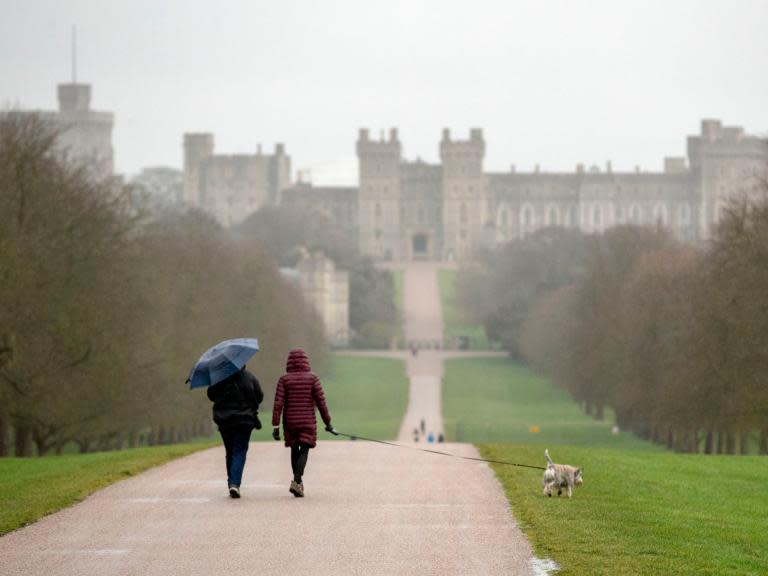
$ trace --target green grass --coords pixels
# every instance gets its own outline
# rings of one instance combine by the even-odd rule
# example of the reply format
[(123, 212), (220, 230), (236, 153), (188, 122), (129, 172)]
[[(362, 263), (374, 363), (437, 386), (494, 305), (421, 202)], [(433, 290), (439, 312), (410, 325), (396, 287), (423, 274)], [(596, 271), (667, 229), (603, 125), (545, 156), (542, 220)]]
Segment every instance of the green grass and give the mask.
[(4, 534), (81, 500), (98, 489), (152, 467), (208, 447), (213, 443), (194, 443), (78, 455), (67, 455), (38, 458), (0, 458), (0, 535)]
[[(407, 406), (408, 394), (408, 382), (403, 361), (395, 359), (334, 356), (328, 374), (320, 374), (325, 394), (335, 427), (344, 432), (381, 439), (392, 439), (396, 437)], [(320, 432), (320, 437), (324, 439), (333, 437), (324, 432)]]
[[(562, 575), (733, 575), (768, 574), (768, 499), (765, 495), (765, 482), (768, 458), (756, 456), (709, 456), (561, 446), (550, 450), (555, 460), (584, 467), (584, 484), (576, 488), (573, 499), (542, 496), (541, 475), (536, 471), (506, 466), (494, 466), (509, 499), (514, 516), (531, 541), (538, 556), (551, 558), (560, 565)], [(534, 445), (493, 445), (481, 445), (481, 452), (485, 458), (542, 463), (541, 447)]]
[[(662, 450), (652, 444), (641, 440), (629, 433), (612, 434), (613, 415), (607, 411), (605, 421), (599, 422), (585, 415), (565, 392), (553, 388), (546, 379), (537, 376), (527, 369), (506, 358), (479, 358), (475, 359), (453, 359), (446, 361), (443, 388), (443, 404), (444, 428), (448, 439), (470, 442), (506, 442), (544, 444), (549, 446), (561, 444), (632, 449)], [(538, 426), (539, 432), (530, 432), (532, 426)], [(540, 453), (537, 462), (543, 457)]]
[(454, 347), (459, 336), (465, 336), (469, 338), (470, 349), (489, 349), (490, 345), (484, 327), (469, 321), (462, 312), (456, 300), (456, 282), (457, 272), (453, 270), (440, 269), (438, 279), (444, 323), (444, 337), (448, 346)]

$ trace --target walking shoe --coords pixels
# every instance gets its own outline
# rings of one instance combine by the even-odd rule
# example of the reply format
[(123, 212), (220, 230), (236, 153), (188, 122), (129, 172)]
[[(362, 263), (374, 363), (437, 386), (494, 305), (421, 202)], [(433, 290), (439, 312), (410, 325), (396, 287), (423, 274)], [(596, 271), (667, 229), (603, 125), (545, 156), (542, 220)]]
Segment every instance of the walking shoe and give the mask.
[(299, 483), (298, 484), (298, 497), (304, 497), (304, 489), (303, 482)]
[(240, 498), (240, 491), (239, 487), (233, 485), (229, 487), (229, 491), (230, 497), (235, 499)]
[(300, 484), (295, 481), (292, 481), (289, 490), (295, 497), (299, 497), (303, 496), (303, 492), (300, 489)]

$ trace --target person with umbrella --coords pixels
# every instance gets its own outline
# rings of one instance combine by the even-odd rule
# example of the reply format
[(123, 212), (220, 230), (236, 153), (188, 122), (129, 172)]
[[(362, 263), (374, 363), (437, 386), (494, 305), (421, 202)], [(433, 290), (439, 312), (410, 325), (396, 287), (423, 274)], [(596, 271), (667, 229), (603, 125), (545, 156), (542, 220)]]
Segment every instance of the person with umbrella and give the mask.
[(193, 369), (188, 380), (191, 388), (207, 386), (207, 396), (213, 403), (213, 420), (217, 425), (225, 447), (228, 490), (231, 498), (240, 498), (240, 489), (251, 433), (254, 428), (261, 429), (261, 423), (258, 417), (258, 408), (263, 399), (263, 393), (257, 378), (246, 369), (245, 362), (259, 349), (256, 339), (238, 339), (225, 341), (208, 350), (200, 359)]
[(338, 435), (331, 423), (331, 418), (319, 378), (312, 372), (308, 358), (303, 349), (292, 349), (289, 354), (285, 373), (278, 381), (275, 396), (272, 419), (273, 437), (276, 441), (280, 440), (279, 424), (282, 416), (285, 446), (291, 448), (291, 461), (293, 477), (289, 490), (295, 497), (304, 497), (303, 477), (308, 457), (308, 451), (316, 446), (317, 430), (315, 408), (319, 409), (326, 431)]

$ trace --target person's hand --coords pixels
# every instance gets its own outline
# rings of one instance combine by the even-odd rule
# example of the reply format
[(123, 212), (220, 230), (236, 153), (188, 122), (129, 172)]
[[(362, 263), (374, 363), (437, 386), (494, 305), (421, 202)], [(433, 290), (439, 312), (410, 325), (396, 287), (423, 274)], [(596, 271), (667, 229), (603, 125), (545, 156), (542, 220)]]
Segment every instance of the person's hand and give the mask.
[(325, 426), (325, 430), (334, 435), (339, 435), (339, 434), (335, 429), (332, 424), (331, 425), (330, 423)]
[(280, 436), (279, 427), (275, 426), (277, 427), (273, 427), (273, 429), (272, 436), (274, 440), (278, 441), (280, 440)]
[(261, 430), (262, 428), (262, 424), (259, 418), (258, 419), (258, 415), (256, 415), (255, 418), (255, 429), (257, 430)]

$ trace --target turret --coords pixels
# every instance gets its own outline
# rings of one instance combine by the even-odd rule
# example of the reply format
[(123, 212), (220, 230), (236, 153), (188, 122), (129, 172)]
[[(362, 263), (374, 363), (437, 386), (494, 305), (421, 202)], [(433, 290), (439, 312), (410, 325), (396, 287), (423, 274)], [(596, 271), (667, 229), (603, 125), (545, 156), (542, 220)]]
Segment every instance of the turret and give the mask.
[(396, 128), (391, 128), (387, 138), (382, 131), (378, 140), (371, 139), (368, 129), (360, 129), (356, 146), (359, 163), (359, 180), (360, 186), (358, 208), (359, 238), (359, 248), (361, 253), (378, 259), (389, 260), (399, 260), (402, 253), (400, 230), (400, 168), (402, 148)]
[(214, 139), (213, 134), (207, 133), (188, 133), (184, 135), (184, 197), (186, 201), (192, 205), (200, 205), (204, 202), (201, 196), (201, 186), (200, 182), (201, 172), (201, 165), (214, 154)]

